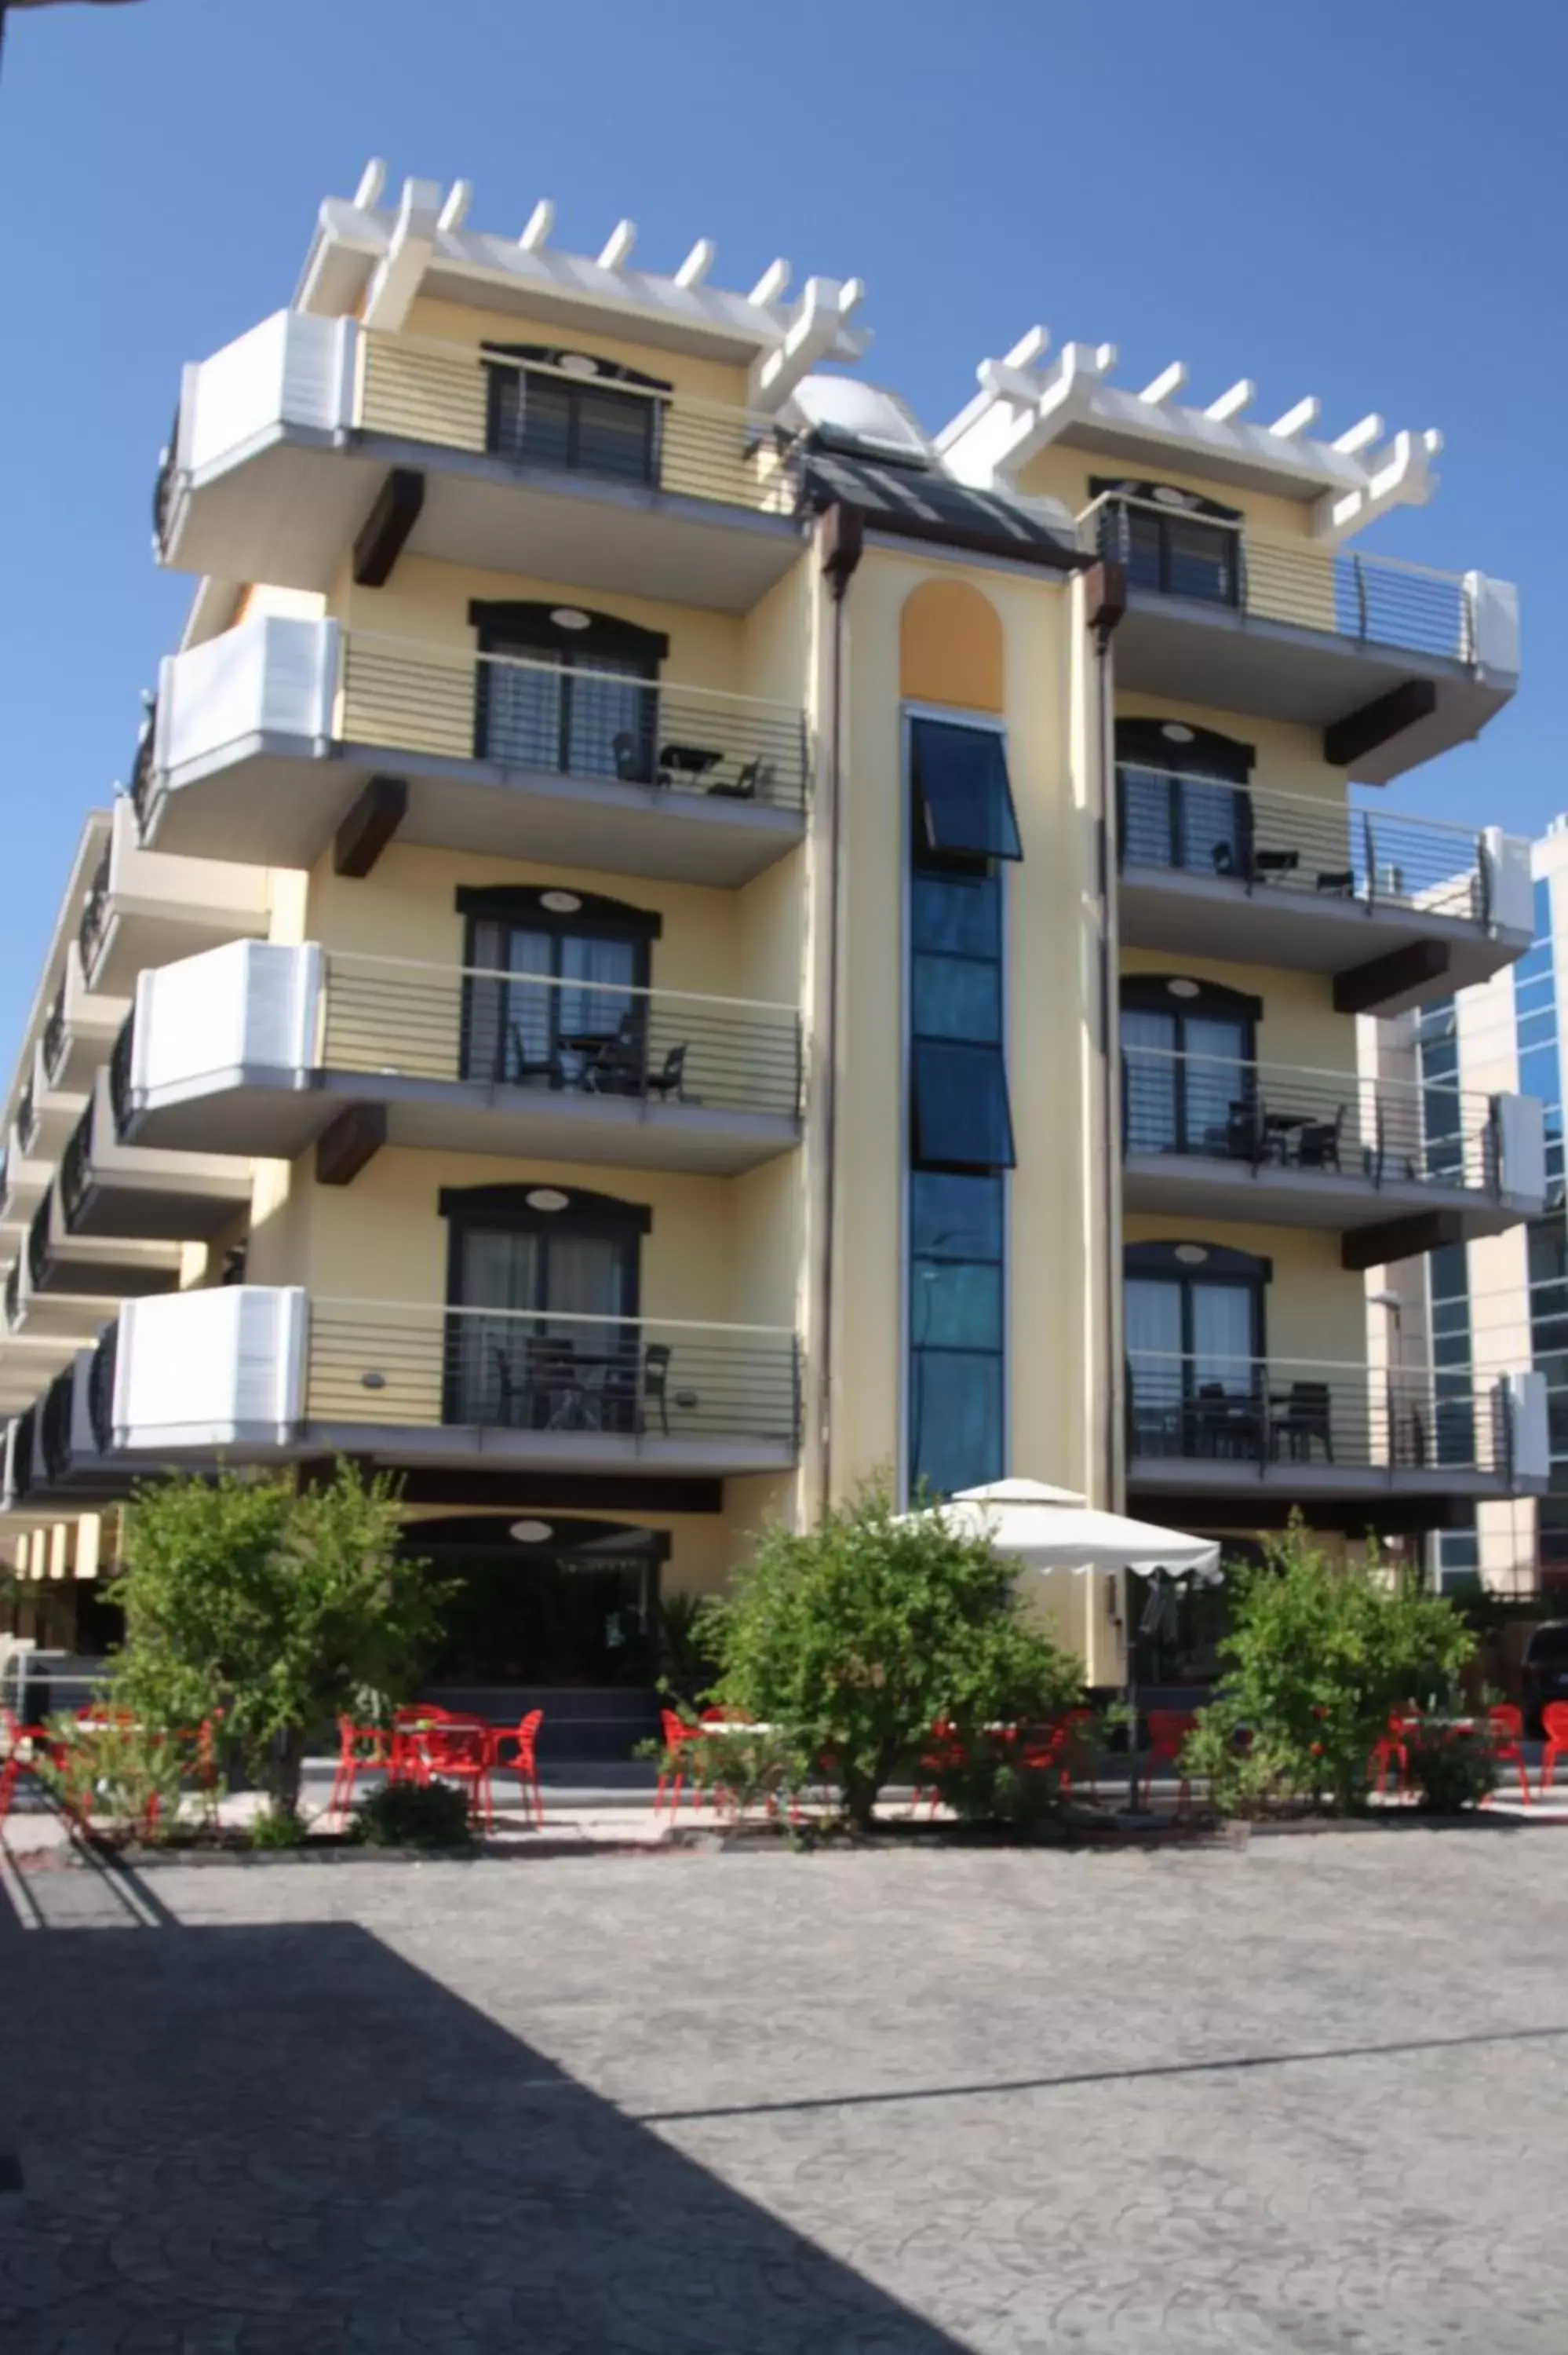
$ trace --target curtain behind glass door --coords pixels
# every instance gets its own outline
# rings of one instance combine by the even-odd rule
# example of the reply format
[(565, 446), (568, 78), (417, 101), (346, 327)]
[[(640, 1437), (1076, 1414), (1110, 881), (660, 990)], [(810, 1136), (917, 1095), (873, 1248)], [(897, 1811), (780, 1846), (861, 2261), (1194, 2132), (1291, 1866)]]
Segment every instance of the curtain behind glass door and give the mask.
[(1181, 1428), (1182, 1317), (1181, 1284), (1154, 1278), (1132, 1278), (1126, 1283), (1124, 1310), (1133, 1455), (1177, 1453)]
[(1188, 1017), (1183, 1020), (1184, 1141), (1188, 1152), (1228, 1153), (1234, 1138), (1245, 1135), (1248, 1110), (1253, 1093), (1253, 1071), (1246, 1056), (1247, 1027), (1233, 1018)]
[[(472, 1313), (452, 1317), (451, 1354), (456, 1421), (524, 1427), (530, 1422), (529, 1321), (517, 1314), (489, 1316)], [(467, 1310), (525, 1311), (537, 1305), (541, 1281), (540, 1238), (532, 1232), (468, 1229), (459, 1240), (457, 1304)]]
[(1126, 1149), (1131, 1153), (1165, 1153), (1179, 1149), (1177, 1065), (1175, 1059), (1177, 1019), (1155, 1009), (1126, 1008), (1121, 1015), (1126, 1099)]
[(1189, 1284), (1192, 1331), (1191, 1380), (1195, 1391), (1205, 1385), (1220, 1384), (1229, 1396), (1251, 1395), (1255, 1383), (1253, 1295), (1249, 1286), (1232, 1284), (1207, 1284), (1196, 1279)]

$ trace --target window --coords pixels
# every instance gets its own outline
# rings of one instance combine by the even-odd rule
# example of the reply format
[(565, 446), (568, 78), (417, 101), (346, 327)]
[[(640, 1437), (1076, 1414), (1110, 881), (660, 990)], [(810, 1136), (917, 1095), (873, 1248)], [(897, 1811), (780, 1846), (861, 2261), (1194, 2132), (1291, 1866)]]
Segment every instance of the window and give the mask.
[[(1443, 1465), (1468, 1465), (1475, 1463), (1477, 1444), (1470, 1298), (1467, 1247), (1457, 1243), (1439, 1247), (1428, 1255), (1427, 1267), (1430, 1309), (1436, 1460)], [(1396, 1367), (1396, 1384), (1403, 1385)]]
[(1450, 996), (1426, 1007), (1417, 1016), (1417, 1048), (1423, 1092), (1421, 1097), (1425, 1170), (1430, 1179), (1457, 1181), (1463, 1178), (1465, 1159), (1457, 1017), (1454, 1000)]
[[(486, 452), (517, 463), (650, 485), (658, 484), (664, 410), (672, 389), (669, 383), (588, 354), (542, 346), (487, 344), (483, 348), (499, 358), (487, 366)], [(519, 365), (499, 365), (501, 354)]]
[(1534, 934), (1531, 946), (1512, 970), (1520, 1092), (1539, 1098), (1544, 1110), (1547, 1202), (1559, 1207), (1564, 1199), (1563, 1113), (1551, 881), (1542, 877), (1534, 884)]
[(1135, 1455), (1254, 1455), (1262, 1444), (1265, 1404), (1265, 1287), (1272, 1273), (1270, 1262), (1229, 1248), (1189, 1243), (1129, 1244), (1125, 1254), (1124, 1311), (1131, 1454)]
[(1261, 1001), (1222, 987), (1159, 976), (1135, 976), (1123, 980), (1121, 1022), (1125, 1150), (1134, 1154), (1177, 1153), (1249, 1158), (1254, 1153), (1256, 1119), (1255, 1024)]
[(1118, 720), (1116, 730), (1120, 863), (1124, 866), (1145, 865), (1169, 870), (1250, 878), (1253, 855), (1252, 805), (1246, 783), (1255, 759), (1251, 746), (1181, 722), (1139, 719)]
[(1002, 885), (997, 861), (1021, 855), (1001, 735), (995, 730), (914, 718), (909, 733), (911, 815), (908, 1271), (908, 1466), (912, 1489), (924, 1480), (937, 1495), (980, 1484), (1005, 1470), (1005, 1172), (1015, 1158), (1003, 1052)]
[(467, 1081), (620, 1092), (622, 1081), (641, 1078), (652, 942), (661, 927), (658, 916), (597, 895), (505, 887), (459, 891), (458, 907), (468, 920), (460, 1075)]
[(1022, 855), (1001, 735), (997, 731), (916, 718), (911, 723), (911, 758), (916, 823), (916, 852), (1018, 859)]
[(1106, 499), (1100, 512), (1100, 553), (1125, 564), (1130, 587), (1234, 607), (1242, 603), (1241, 512), (1192, 493), (1159, 482), (1091, 477), (1090, 494)]
[(440, 1213), (450, 1220), (449, 1302), (456, 1314), (450, 1317), (446, 1372), (446, 1421), (540, 1429), (620, 1427), (633, 1406), (639, 1341), (621, 1321), (636, 1318), (639, 1302), (641, 1241), (652, 1220), (642, 1207), (574, 1189), (542, 1186), (444, 1189)]
[(1004, 1470), (1003, 1363), (1004, 1192), (1000, 1176), (973, 1177), (915, 1170), (910, 1178), (910, 1454), (913, 1486), (922, 1476), (936, 1493), (946, 1494), (1002, 1476)]
[(469, 610), (482, 657), (476, 666), (475, 757), (524, 769), (651, 783), (653, 778), (659, 666), (668, 651), (668, 637), (607, 616), (560, 605), (474, 601)]

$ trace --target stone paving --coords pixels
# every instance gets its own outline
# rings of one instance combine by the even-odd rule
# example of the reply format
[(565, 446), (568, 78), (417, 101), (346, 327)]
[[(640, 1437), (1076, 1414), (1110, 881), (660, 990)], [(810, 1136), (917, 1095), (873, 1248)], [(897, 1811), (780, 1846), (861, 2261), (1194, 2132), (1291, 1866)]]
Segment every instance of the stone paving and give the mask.
[(406, 1865), (375, 1859), (101, 1872), (44, 1859), (0, 1874), (0, 2149), (20, 2157), (26, 2189), (0, 2196), (0, 2348), (14, 2355), (321, 2355), (403, 2348), (493, 2355), (1044, 2355), (1044, 2350), (1390, 2355), (1438, 2349), (1558, 2355), (1568, 2341), (1568, 1837), (1496, 1825), (1446, 1833), (1409, 1827), (1153, 1853), (657, 1854)]

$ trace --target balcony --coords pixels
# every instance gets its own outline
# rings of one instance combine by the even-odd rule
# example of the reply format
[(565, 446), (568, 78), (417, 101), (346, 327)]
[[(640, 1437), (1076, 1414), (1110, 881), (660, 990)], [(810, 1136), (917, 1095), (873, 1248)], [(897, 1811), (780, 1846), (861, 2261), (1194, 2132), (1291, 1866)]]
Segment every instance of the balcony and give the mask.
[(184, 374), (174, 442), (154, 495), (155, 541), (162, 562), (180, 570), (322, 591), (332, 588), (351, 547), (388, 565), (402, 549), (450, 562), (739, 612), (748, 610), (800, 558), (800, 463), (795, 439), (773, 419), (692, 399), (650, 382), (616, 381), (587, 354), (567, 367), (425, 338), (368, 332), (355, 321), (281, 312)]
[(1529, 843), (1491, 826), (1474, 832), (1440, 823), (1124, 763), (1118, 771), (1120, 935), (1126, 945), (1332, 975), (1340, 1011), (1393, 1013), (1488, 978), (1526, 952), (1534, 930)]
[(1546, 1197), (1542, 1108), (1534, 1099), (1408, 1085), (1350, 1074), (1123, 1046), (1124, 1202), (1129, 1210), (1333, 1230), (1344, 1236), (1344, 1264), (1359, 1270), (1419, 1251), (1495, 1233), (1541, 1212)]
[(141, 847), (133, 803), (125, 795), (116, 800), (111, 839), (83, 904), (77, 943), (88, 990), (109, 996), (129, 996), (141, 970), (241, 936), (265, 936), (270, 923), (270, 891), (267, 872), (253, 866), (217, 864), (217, 859), (172, 857)]
[(164, 662), (153, 730), (133, 782), (144, 841), (161, 852), (295, 868), (313, 866), (373, 781), (397, 783), (400, 815), (393, 820), (401, 841), (581, 866), (731, 887), (751, 879), (802, 839), (809, 763), (805, 718), (800, 709), (744, 696), (341, 630), (339, 623), (263, 615)]
[(293, 1159), (354, 1105), (379, 1107), (378, 1143), (457, 1151), (724, 1174), (743, 1172), (798, 1144), (801, 1114), (802, 1050), (800, 1018), (793, 1008), (747, 1001), (344, 955), (318, 947), (238, 943), (141, 977), (125, 1070), (122, 1134), (128, 1143), (174, 1153), (202, 1150)]
[[(65, 1231), (72, 1238), (131, 1238), (177, 1242), (208, 1241), (230, 1228), (251, 1207), (252, 1172), (249, 1160), (197, 1149), (175, 1152), (129, 1146), (119, 1139), (114, 1111), (115, 1074), (107, 1069), (99, 1071), (91, 1098), (61, 1156), (58, 1186)], [(122, 1068), (128, 1058), (122, 1050), (118, 1057)]]
[(107, 1060), (129, 1011), (129, 1000), (90, 991), (87, 985), (78, 940), (67, 943), (65, 968), (49, 1006), (40, 1039), (42, 1071), (48, 1084), (69, 1095), (80, 1096), (90, 1089), (94, 1073)]
[[(49, 1186), (31, 1218), (24, 1253), (18, 1263), (20, 1287), (17, 1296), (18, 1330), (27, 1330), (26, 1316), (47, 1298), (86, 1299), (95, 1311), (102, 1300), (173, 1289), (179, 1284), (183, 1255), (179, 1241), (79, 1235), (69, 1225), (62, 1194), (63, 1181)], [(92, 1317), (91, 1329), (95, 1331), (102, 1317)], [(77, 1329), (69, 1323), (58, 1329)]]
[(1515, 590), (1475, 571), (1460, 576), (1255, 530), (1196, 511), (1205, 504), (1172, 490), (1170, 506), (1107, 492), (1078, 519), (1086, 541), (1126, 567), (1129, 602), (1114, 642), (1118, 687), (1321, 728), (1326, 756), (1362, 782), (1381, 784), (1478, 733), (1516, 692), (1519, 672), (1518, 612)]
[[(105, 1324), (113, 1318), (120, 1305), (120, 1294), (110, 1288), (105, 1270), (102, 1289), (91, 1293), (35, 1283), (28, 1249), (31, 1228), (18, 1256), (11, 1263), (0, 1291), (0, 1312), (4, 1318), (4, 1337), (0, 1343), (0, 1368), (20, 1365), (31, 1372), (41, 1366), (51, 1375), (73, 1351), (94, 1341)], [(38, 1388), (37, 1379), (28, 1380), (25, 1393), (30, 1398)], [(26, 1345), (24, 1352), (18, 1353), (18, 1343)]]
[(1187, 1512), (1201, 1515), (1203, 1498), (1275, 1492), (1313, 1518), (1315, 1506), (1378, 1498), (1493, 1497), (1542, 1493), (1548, 1475), (1545, 1379), (1536, 1371), (1478, 1379), (1465, 1369), (1383, 1371), (1367, 1366), (1282, 1359), (1251, 1359), (1185, 1357), (1135, 1351), (1128, 1373), (1128, 1488), (1188, 1498)]
[(710, 1476), (782, 1470), (793, 1465), (800, 1444), (800, 1369), (794, 1335), (777, 1328), (315, 1298), (295, 1289), (236, 1286), (127, 1303), (120, 1319), (111, 1417), (116, 1450), (165, 1455), (240, 1447), (269, 1455), (317, 1455), (343, 1449), (395, 1465), (441, 1465), (586, 1473), (636, 1471)]

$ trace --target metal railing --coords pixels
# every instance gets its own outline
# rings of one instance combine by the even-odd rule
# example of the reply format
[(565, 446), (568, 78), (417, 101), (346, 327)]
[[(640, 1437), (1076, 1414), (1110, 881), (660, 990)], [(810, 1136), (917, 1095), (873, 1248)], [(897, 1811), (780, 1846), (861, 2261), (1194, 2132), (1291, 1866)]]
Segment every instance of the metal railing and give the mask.
[(11, 1455), (12, 1484), (8, 1503), (20, 1503), (33, 1488), (34, 1436), (39, 1409), (36, 1403), (26, 1408), (16, 1420)]
[(177, 453), (180, 436), (181, 414), (177, 404), (167, 442), (160, 452), (152, 500), (152, 514), (154, 547), (160, 556), (166, 551), (177, 468)]
[(70, 1469), (73, 1410), (74, 1365), (68, 1365), (49, 1384), (42, 1402), (39, 1430), (40, 1450), (47, 1476), (54, 1482), (63, 1478)]
[(13, 1261), (7, 1271), (4, 1286), (3, 1304), (5, 1327), (9, 1330), (16, 1330), (19, 1314), (19, 1299), (21, 1274), (20, 1257)]
[(1485, 1093), (1142, 1046), (1123, 1045), (1123, 1147), (1128, 1156), (1178, 1156), (1296, 1171), (1309, 1178), (1327, 1175), (1361, 1178), (1377, 1187), (1401, 1182), (1499, 1192), (1504, 1178), (1493, 1101)]
[(479, 1083), (514, 1095), (570, 1093), (669, 1107), (690, 1106), (799, 1118), (802, 1082), (801, 1024), (796, 1010), (784, 1007), (605, 983), (328, 954), (321, 1060), (326, 1071)]
[(1126, 567), (1129, 588), (1234, 611), (1242, 617), (1282, 623), (1364, 644), (1432, 655), (1467, 664), (1475, 660), (1473, 611), (1463, 578), (1393, 559), (1333, 550), (1215, 518), (1195, 505), (1191, 510), (1106, 492), (1077, 518), (1087, 544)]
[(774, 418), (650, 387), (589, 378), (547, 363), (413, 336), (365, 333), (355, 420), (358, 429), (408, 442), (486, 454), (529, 472), (570, 474), (673, 496), (786, 516), (795, 513), (802, 477), (801, 438)]
[(305, 1415), (313, 1423), (425, 1426), (456, 1425), (691, 1444), (749, 1442), (794, 1451), (800, 1440), (800, 1378), (796, 1337), (781, 1328), (465, 1307), (440, 1307), (326, 1299), (310, 1304)]
[(50, 1266), (53, 1188), (52, 1184), (45, 1191), (29, 1222), (26, 1242), (26, 1263), (32, 1289), (36, 1292), (43, 1290)]
[(57, 1076), (66, 1043), (65, 1005), (66, 1001), (66, 981), (63, 975), (51, 1000), (41, 1034), (41, 1050), (45, 1071), (51, 1081)]
[(88, 1410), (94, 1438), (101, 1454), (107, 1454), (113, 1444), (113, 1404), (118, 1342), (118, 1321), (107, 1325), (95, 1348), (89, 1378)]
[(61, 1154), (58, 1178), (63, 1223), (68, 1233), (71, 1232), (89, 1184), (94, 1106), (90, 1100), (69, 1137)]
[(1174, 1460), (1231, 1464), (1256, 1474), (1273, 1465), (1406, 1474), (1443, 1468), (1510, 1474), (1513, 1461), (1512, 1418), (1507, 1384), (1461, 1369), (1383, 1370), (1364, 1366), (1282, 1358), (1251, 1359), (1131, 1351), (1128, 1369), (1128, 1453), (1132, 1464)]
[(111, 847), (106, 846), (87, 892), (79, 923), (78, 939), (84, 974), (89, 983), (108, 922), (111, 868)]
[(27, 1152), (36, 1139), (38, 1119), (34, 1080), (30, 1077), (23, 1085), (17, 1098), (16, 1124), (19, 1144), (24, 1153)]
[(344, 642), (340, 735), (348, 743), (461, 761), (482, 761), (522, 772), (617, 782), (723, 800), (800, 809), (806, 801), (810, 763), (805, 714), (798, 708), (711, 689), (516, 656), (440, 651), (395, 639), (350, 632)]
[(1485, 927), (1491, 922), (1494, 893), (1491, 863), (1483, 835), (1442, 822), (1406, 816), (1125, 762), (1118, 763), (1118, 855), (1121, 870), (1150, 868), (1224, 880), (1252, 894), (1292, 894), (1319, 903), (1354, 902), (1371, 916), (1382, 906), (1406, 908)]
[(139, 835), (144, 827), (154, 776), (154, 743), (156, 721), (156, 698), (148, 700), (138, 737), (128, 790), (136, 818)]

